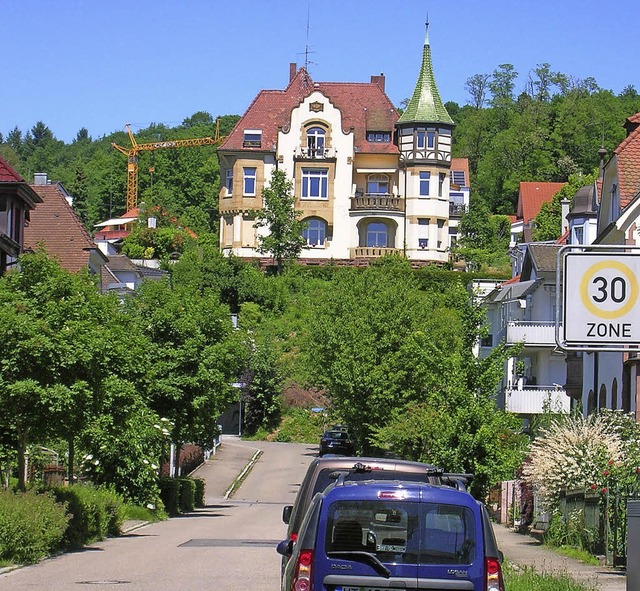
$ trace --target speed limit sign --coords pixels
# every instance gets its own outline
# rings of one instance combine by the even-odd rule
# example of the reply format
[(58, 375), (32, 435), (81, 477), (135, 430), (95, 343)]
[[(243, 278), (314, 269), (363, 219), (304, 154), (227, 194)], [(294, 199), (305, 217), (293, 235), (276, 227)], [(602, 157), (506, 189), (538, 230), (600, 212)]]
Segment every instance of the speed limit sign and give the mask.
[(613, 345), (640, 345), (640, 316), (638, 307), (639, 299), (640, 254), (606, 251), (608, 252), (568, 252), (564, 258), (563, 305), (563, 325), (565, 342), (569, 345), (601, 345), (605, 347)]

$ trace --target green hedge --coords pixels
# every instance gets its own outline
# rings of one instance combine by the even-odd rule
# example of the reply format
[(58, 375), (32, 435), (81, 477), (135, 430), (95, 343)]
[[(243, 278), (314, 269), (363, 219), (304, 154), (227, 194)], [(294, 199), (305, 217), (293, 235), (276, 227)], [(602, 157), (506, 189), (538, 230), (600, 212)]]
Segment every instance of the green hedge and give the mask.
[(106, 488), (85, 484), (77, 484), (67, 487), (53, 487), (51, 492), (59, 503), (65, 504), (70, 518), (68, 527), (64, 537), (64, 545), (69, 548), (77, 548), (93, 541), (105, 539), (109, 535), (115, 536), (119, 534), (125, 515), (125, 508), (122, 498), (116, 493)]
[(8, 491), (0, 491), (0, 559), (19, 564), (28, 564), (35, 563), (59, 549), (62, 544), (70, 517), (67, 513), (64, 506), (56, 502), (55, 498), (49, 494), (38, 494), (34, 492), (22, 493), (15, 493)]
[(171, 516), (177, 516), (180, 512), (180, 484), (178, 479), (164, 477), (159, 480), (160, 494), (161, 499), (167, 512)]
[(198, 478), (194, 478), (193, 480), (195, 484), (195, 506), (200, 508), (205, 506), (205, 483), (204, 479)]
[(179, 504), (181, 512), (190, 512), (195, 510), (195, 496), (196, 486), (193, 479), (185, 477), (178, 479), (180, 484), (180, 497)]

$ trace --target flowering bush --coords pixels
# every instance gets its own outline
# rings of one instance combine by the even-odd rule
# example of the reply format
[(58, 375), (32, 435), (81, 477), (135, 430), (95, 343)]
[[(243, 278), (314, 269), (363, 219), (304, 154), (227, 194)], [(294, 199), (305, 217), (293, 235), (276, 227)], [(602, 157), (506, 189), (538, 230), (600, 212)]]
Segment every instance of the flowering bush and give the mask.
[(604, 494), (613, 485), (629, 484), (636, 479), (636, 466), (640, 465), (640, 429), (631, 415), (616, 411), (604, 411), (586, 418), (580, 415), (559, 417), (541, 431), (541, 435), (531, 445), (529, 461), (523, 468), (523, 477), (533, 485), (548, 510), (556, 506), (561, 490), (581, 488), (598, 490)]

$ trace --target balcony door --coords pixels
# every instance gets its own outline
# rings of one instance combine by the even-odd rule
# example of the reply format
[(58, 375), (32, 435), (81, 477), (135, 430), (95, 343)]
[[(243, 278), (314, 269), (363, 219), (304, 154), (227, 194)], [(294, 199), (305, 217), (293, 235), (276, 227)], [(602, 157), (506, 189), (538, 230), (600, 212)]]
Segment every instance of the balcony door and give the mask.
[(313, 127), (307, 130), (307, 148), (308, 156), (320, 158), (324, 156), (325, 144), (325, 130), (319, 127)]

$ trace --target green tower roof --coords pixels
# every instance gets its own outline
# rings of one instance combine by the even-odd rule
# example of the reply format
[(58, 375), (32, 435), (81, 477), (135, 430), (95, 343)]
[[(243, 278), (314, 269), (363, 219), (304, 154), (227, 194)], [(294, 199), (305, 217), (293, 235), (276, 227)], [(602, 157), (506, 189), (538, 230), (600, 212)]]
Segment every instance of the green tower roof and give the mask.
[(414, 122), (454, 124), (439, 95), (434, 76), (428, 34), (428, 23), (427, 21), (425, 41), (423, 49), (422, 63), (418, 79), (411, 99), (406, 109), (399, 119), (397, 123), (407, 123)]

